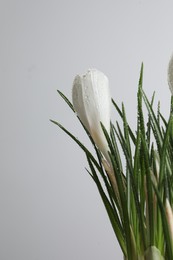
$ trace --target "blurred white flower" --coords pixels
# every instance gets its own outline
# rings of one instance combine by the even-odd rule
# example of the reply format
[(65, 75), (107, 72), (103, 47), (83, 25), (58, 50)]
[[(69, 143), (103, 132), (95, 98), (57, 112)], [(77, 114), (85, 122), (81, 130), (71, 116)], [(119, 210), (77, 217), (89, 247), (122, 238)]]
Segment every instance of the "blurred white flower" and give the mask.
[(173, 212), (170, 204), (168, 199), (166, 198), (165, 208), (166, 212), (167, 219), (170, 232), (170, 236), (172, 240), (173, 243)]
[(109, 161), (109, 157), (107, 151), (109, 150), (107, 142), (101, 127), (100, 121), (104, 126), (109, 134), (110, 132), (110, 113), (111, 99), (109, 87), (108, 78), (101, 72), (95, 69), (89, 69), (86, 74), (81, 76), (79, 75), (76, 76), (73, 83), (72, 96), (73, 105), (76, 112), (81, 121), (86, 128), (88, 130), (97, 146), (106, 158)]
[(168, 71), (168, 83), (172, 96), (173, 94), (173, 56), (172, 54), (170, 61), (169, 60)]
[(154, 246), (150, 246), (146, 251), (144, 257), (140, 258), (141, 260), (145, 258), (145, 259), (150, 260), (164, 260), (163, 256), (161, 254), (160, 250)]
[(157, 150), (154, 150), (155, 165), (156, 167), (156, 174), (157, 182), (159, 179), (160, 165), (160, 158), (159, 154)]

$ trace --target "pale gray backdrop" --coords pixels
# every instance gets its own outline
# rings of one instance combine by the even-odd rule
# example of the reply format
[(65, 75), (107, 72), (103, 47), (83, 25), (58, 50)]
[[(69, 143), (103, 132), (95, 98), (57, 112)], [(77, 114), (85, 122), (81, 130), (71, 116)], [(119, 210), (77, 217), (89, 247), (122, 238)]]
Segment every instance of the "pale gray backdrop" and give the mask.
[[(55, 119), (62, 123), (89, 147), (91, 147), (80, 125), (74, 115), (57, 94), (56, 90), (60, 88), (70, 99), (73, 78), (78, 73), (83, 73), (89, 68), (96, 68), (104, 72), (109, 78), (112, 95), (118, 103), (124, 101), (130, 123), (135, 127), (136, 99), (136, 93), (141, 61), (144, 61), (144, 87), (149, 97), (156, 89), (156, 99), (160, 99), (164, 115), (168, 115), (170, 95), (167, 83), (167, 64), (173, 49), (173, 2), (164, 0), (86, 0), (59, 1), (31, 0), (0, 0), (0, 118), (1, 122), (0, 135), (0, 260), (105, 260), (122, 259), (121, 253), (102, 203), (94, 184), (84, 169), (87, 165), (85, 157), (80, 149), (61, 131), (49, 122), (50, 118)], [(112, 120), (116, 120), (116, 115), (112, 112)]]

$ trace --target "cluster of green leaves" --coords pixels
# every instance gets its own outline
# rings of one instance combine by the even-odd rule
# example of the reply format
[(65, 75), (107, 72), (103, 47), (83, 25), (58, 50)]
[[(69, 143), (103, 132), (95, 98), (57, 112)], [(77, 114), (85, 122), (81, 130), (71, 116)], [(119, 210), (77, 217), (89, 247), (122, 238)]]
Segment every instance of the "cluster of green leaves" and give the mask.
[[(108, 173), (109, 169), (104, 167), (102, 154), (96, 146), (92, 138), (84, 126), (83, 126), (93, 145), (95, 150), (95, 156), (71, 133), (55, 120), (50, 120), (57, 125), (77, 143), (86, 155), (89, 167), (87, 171), (95, 182), (107, 212), (114, 231), (125, 258), (130, 260), (141, 259), (162, 259), (161, 255), (166, 259), (173, 259), (173, 248), (168, 225), (165, 209), (165, 201), (167, 197), (172, 205), (173, 201), (173, 117), (172, 113), (173, 103), (172, 99), (169, 120), (167, 121), (160, 112), (159, 104), (156, 113), (153, 108), (154, 94), (150, 102), (142, 89), (143, 73), (143, 66), (142, 64), (140, 75), (137, 97), (137, 128), (135, 133), (130, 127), (127, 121), (124, 105), (120, 108), (114, 100), (111, 100), (120, 117), (123, 126), (121, 126), (117, 121), (115, 125), (111, 123), (111, 130), (108, 134), (102, 124), (102, 128), (109, 145), (109, 153), (111, 165), (109, 174)], [(156, 248), (160, 255), (160, 258), (152, 258), (150, 249), (150, 254), (147, 253), (150, 248)], [(75, 112), (72, 104), (62, 92), (58, 91), (60, 95), (74, 112)], [(144, 119), (143, 104), (148, 113), (147, 120)], [(126, 167), (123, 167), (122, 156), (125, 158)], [(113, 184), (110, 174), (112, 174), (116, 182)]]

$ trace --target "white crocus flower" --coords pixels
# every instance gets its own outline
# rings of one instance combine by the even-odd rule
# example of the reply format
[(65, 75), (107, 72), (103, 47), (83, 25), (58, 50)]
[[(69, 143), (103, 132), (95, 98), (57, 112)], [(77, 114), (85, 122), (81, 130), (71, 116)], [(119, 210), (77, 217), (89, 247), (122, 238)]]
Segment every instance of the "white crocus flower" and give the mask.
[(89, 69), (86, 74), (81, 76), (79, 75), (76, 76), (73, 83), (72, 95), (73, 105), (76, 112), (79, 118), (91, 135), (95, 143), (108, 161), (109, 159), (108, 153), (109, 148), (101, 126), (100, 121), (104, 126), (109, 134), (110, 132), (110, 114), (111, 98), (109, 88), (108, 78), (101, 72), (95, 69)]
[(172, 96), (173, 94), (173, 56), (172, 54), (170, 61), (169, 60), (168, 71), (168, 83)]
[(170, 232), (170, 236), (173, 244), (173, 212), (170, 204), (168, 199), (166, 198), (165, 208), (166, 212), (167, 219)]
[(156, 167), (156, 179), (158, 182), (159, 178), (160, 166), (160, 157), (158, 151), (154, 150), (155, 165)]

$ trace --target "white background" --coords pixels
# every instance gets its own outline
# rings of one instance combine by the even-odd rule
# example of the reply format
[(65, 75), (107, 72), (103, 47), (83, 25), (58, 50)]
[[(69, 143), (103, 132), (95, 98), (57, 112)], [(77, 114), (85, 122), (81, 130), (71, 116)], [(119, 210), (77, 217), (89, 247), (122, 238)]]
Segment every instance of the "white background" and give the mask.
[[(89, 260), (122, 259), (122, 255), (102, 203), (95, 186), (85, 169), (87, 163), (84, 155), (74, 142), (69, 139), (61, 130), (49, 122), (50, 117), (60, 122), (82, 140), (86, 146), (91, 147), (82, 129), (75, 116), (55, 91), (59, 89), (71, 99), (71, 87), (74, 76), (79, 73), (83, 73), (89, 68), (96, 68), (102, 71), (108, 76), (112, 95), (119, 105), (124, 100), (129, 120), (135, 130), (136, 116), (136, 94), (141, 62), (144, 61), (144, 89), (149, 97), (156, 90), (156, 100), (160, 100), (163, 113), (167, 117), (169, 108), (170, 94), (167, 83), (167, 67), (169, 59), (173, 51), (173, 2), (164, 0), (86, 0), (60, 1), (30, 0), (0, 0), (0, 159), (0, 260)], [(112, 112), (112, 121), (116, 120), (116, 113)]]

